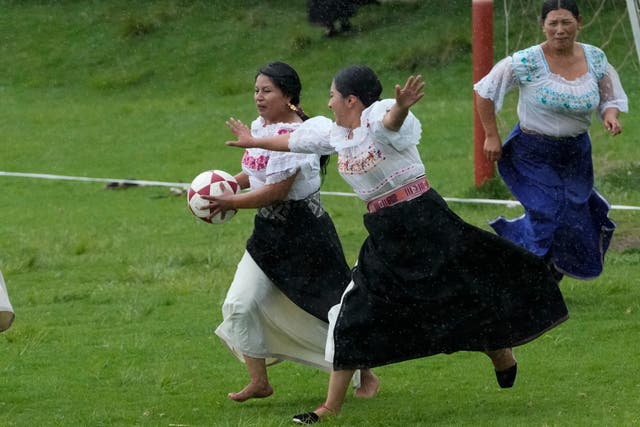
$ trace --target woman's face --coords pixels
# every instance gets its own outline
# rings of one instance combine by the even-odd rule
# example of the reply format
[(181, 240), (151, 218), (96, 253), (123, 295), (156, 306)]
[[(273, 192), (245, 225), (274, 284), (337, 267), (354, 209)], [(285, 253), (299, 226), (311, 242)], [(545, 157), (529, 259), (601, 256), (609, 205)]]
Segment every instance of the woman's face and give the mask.
[(547, 39), (547, 44), (556, 49), (561, 49), (572, 48), (578, 34), (581, 23), (581, 19), (576, 19), (570, 11), (565, 9), (557, 9), (549, 12), (546, 17), (543, 23), (543, 31)]
[(267, 124), (282, 122), (286, 120), (290, 111), (288, 105), (290, 101), (290, 97), (284, 95), (282, 91), (274, 84), (270, 77), (261, 74), (256, 78), (255, 87), (254, 98), (259, 115), (264, 119)]
[(328, 103), (328, 107), (333, 111), (335, 119), (337, 125), (345, 127), (349, 127), (345, 122), (347, 118), (348, 109), (347, 104), (347, 99), (336, 89), (334, 81), (332, 82), (330, 90), (330, 94)]

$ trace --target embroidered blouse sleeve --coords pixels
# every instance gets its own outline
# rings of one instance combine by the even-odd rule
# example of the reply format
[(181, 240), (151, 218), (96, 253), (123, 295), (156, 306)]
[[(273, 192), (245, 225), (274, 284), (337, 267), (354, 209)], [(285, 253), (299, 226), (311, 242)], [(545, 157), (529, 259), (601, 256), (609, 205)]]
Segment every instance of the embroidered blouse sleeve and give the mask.
[(420, 122), (412, 112), (409, 112), (402, 125), (398, 131), (393, 131), (386, 128), (382, 122), (385, 115), (395, 103), (395, 99), (387, 99), (377, 102), (364, 112), (361, 118), (361, 125), (369, 131), (378, 142), (393, 146), (396, 150), (401, 151), (411, 146), (418, 145), (420, 141), (422, 128)]
[(486, 76), (474, 85), (474, 90), (480, 97), (492, 100), (495, 106), (495, 111), (499, 112), (503, 104), (504, 99), (506, 95), (510, 90), (518, 85), (518, 81), (513, 68), (513, 57), (506, 57), (497, 63)]
[(621, 112), (628, 112), (628, 101), (627, 96), (623, 89), (617, 72), (608, 62), (606, 55), (603, 50), (595, 46), (587, 44), (583, 44), (585, 53), (590, 70), (598, 81), (600, 101), (597, 111), (600, 120), (604, 111), (608, 108), (616, 108)]
[(598, 109), (598, 114), (601, 118), (604, 111), (608, 108), (616, 108), (621, 112), (628, 112), (628, 98), (623, 88), (619, 77), (615, 69), (608, 63), (605, 73), (598, 83), (600, 95), (600, 103)]
[(298, 172), (305, 178), (310, 178), (318, 173), (319, 167), (319, 163), (318, 156), (314, 154), (308, 154), (285, 152), (271, 152), (266, 170), (266, 184), (273, 184), (284, 180), (292, 176)]
[(328, 155), (333, 154), (337, 151), (330, 145), (330, 134), (333, 122), (328, 118), (321, 116), (317, 116), (303, 122), (291, 135), (289, 141), (289, 149), (291, 152), (304, 153), (314, 153), (320, 155)]

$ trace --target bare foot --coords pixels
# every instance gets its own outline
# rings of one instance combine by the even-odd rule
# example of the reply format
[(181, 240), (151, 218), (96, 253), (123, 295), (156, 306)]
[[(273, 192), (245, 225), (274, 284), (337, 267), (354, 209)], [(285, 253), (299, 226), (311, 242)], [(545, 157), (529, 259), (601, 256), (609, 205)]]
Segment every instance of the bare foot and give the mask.
[(273, 394), (273, 389), (271, 385), (267, 383), (263, 385), (251, 383), (249, 383), (244, 389), (239, 392), (235, 393), (228, 393), (228, 397), (233, 400), (237, 402), (243, 402), (249, 399), (254, 398), (264, 398), (268, 397)]
[(494, 366), (495, 370), (499, 372), (504, 371), (512, 367), (516, 364), (516, 360), (513, 355), (512, 349), (510, 348), (498, 349), (500, 350), (487, 351), (486, 353), (491, 359)]
[(380, 382), (379, 378), (374, 374), (372, 370), (368, 369), (361, 369), (361, 382), (359, 387), (355, 389), (354, 396), (360, 398), (371, 398), (377, 395)]

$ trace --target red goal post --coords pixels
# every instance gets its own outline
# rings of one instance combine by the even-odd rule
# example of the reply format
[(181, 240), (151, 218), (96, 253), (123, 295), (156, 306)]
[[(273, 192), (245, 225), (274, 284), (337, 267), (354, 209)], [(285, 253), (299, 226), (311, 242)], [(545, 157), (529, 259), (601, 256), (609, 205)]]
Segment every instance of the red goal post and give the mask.
[[(492, 69), (494, 52), (493, 45), (493, 0), (472, 0), (472, 54), (473, 82), (474, 84), (487, 74)], [(484, 138), (484, 131), (478, 114), (475, 105), (475, 91), (474, 94), (474, 104), (473, 108), (474, 114), (473, 124), (474, 130), (474, 178), (476, 187), (479, 187), (494, 176), (494, 166), (493, 162), (486, 159), (483, 152)]]

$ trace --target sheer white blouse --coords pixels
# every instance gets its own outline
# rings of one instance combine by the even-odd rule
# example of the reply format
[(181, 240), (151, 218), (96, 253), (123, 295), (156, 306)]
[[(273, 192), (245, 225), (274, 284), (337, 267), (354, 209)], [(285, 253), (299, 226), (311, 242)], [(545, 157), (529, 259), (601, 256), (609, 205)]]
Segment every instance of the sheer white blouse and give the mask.
[(293, 152), (325, 154), (338, 154), (338, 169), (340, 174), (352, 187), (354, 191), (362, 200), (369, 201), (406, 183), (424, 174), (425, 169), (417, 149), (422, 131), (420, 121), (410, 112), (398, 132), (387, 130), (381, 120), (395, 102), (393, 98), (374, 103), (361, 113), (360, 127), (352, 130), (338, 126), (326, 117), (318, 116), (304, 122), (291, 135), (288, 148)]
[(608, 62), (606, 56), (602, 50), (594, 46), (582, 44), (588, 66), (588, 72), (574, 80), (568, 80), (550, 71), (541, 46), (537, 45), (520, 51), (498, 62), (486, 76), (474, 85), (474, 89), (480, 97), (494, 101), (496, 112), (501, 109), (505, 95), (515, 87), (519, 88), (517, 112), (521, 127), (545, 135), (556, 137), (574, 136), (588, 132), (594, 110), (601, 119), (604, 110), (611, 107), (617, 108), (620, 112), (628, 112), (628, 100), (616, 71)]
[[(320, 187), (321, 181), (319, 173), (320, 169), (319, 156), (315, 154), (305, 154), (285, 152), (277, 152), (255, 148), (246, 149), (242, 159), (242, 171), (248, 175), (251, 189), (254, 190), (268, 184), (273, 184), (284, 180), (299, 172), (286, 199), (291, 200), (301, 200), (318, 191)], [(259, 117), (251, 123), (251, 132), (254, 137), (268, 137), (292, 132), (303, 123), (278, 123), (265, 125), (263, 117)]]

